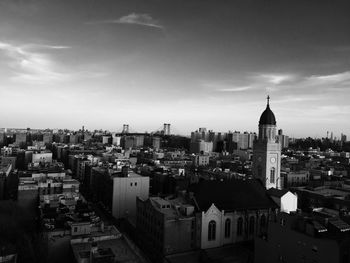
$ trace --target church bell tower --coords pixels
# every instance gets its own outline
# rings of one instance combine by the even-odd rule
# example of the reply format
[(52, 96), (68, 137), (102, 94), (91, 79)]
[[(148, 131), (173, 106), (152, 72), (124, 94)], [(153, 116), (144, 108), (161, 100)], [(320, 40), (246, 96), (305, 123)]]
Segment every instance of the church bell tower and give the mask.
[(271, 110), (269, 104), (270, 98), (268, 95), (267, 100), (267, 104), (266, 108), (262, 114), (259, 121), (259, 132), (257, 140), (254, 141), (253, 148), (253, 167), (252, 171), (254, 177), (261, 180), (266, 189), (272, 188), (281, 189), (281, 179), (280, 175), (281, 161), (281, 146), (277, 139), (276, 134), (276, 120), (274, 114)]

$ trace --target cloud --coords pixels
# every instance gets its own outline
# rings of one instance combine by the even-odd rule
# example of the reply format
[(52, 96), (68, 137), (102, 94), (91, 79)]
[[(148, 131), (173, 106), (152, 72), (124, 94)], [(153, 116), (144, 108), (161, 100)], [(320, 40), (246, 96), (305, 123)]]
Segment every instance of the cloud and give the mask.
[(38, 84), (51, 83), (57, 81), (61, 81), (66, 80), (70, 78), (70, 74), (63, 73), (57, 70), (57, 66), (54, 62), (50, 55), (39, 51), (42, 49), (58, 49), (56, 50), (71, 48), (67, 46), (53, 46), (47, 45), (29, 44), (20, 46), (4, 42), (0, 42), (0, 50), (11, 59), (8, 63), (8, 66), (13, 69), (14, 75), (10, 79), (17, 82), (34, 83)]
[(346, 71), (348, 72), (336, 73), (338, 74), (324, 75), (313, 75), (307, 78), (306, 77), (306, 81), (312, 84), (333, 84), (346, 82), (350, 81), (350, 71)]
[(154, 19), (148, 14), (143, 14), (131, 13), (131, 14), (118, 18), (120, 19), (112, 20), (108, 20), (98, 21), (88, 22), (85, 24), (127, 24), (138, 25), (162, 29), (165, 27), (156, 20)]
[(55, 50), (59, 51), (72, 48), (70, 46), (54, 45), (31, 44), (17, 45), (0, 41), (0, 50), (10, 59), (7, 63), (13, 74), (9, 79), (13, 81), (28, 84), (53, 84), (64, 81), (91, 78), (100, 78), (109, 75), (105, 72), (85, 70), (79, 71), (68, 71), (61, 70), (58, 64), (54, 60), (52, 55), (48, 54), (49, 51)]
[(305, 95), (310, 94), (314, 95), (318, 93), (339, 90), (349, 90), (350, 80), (350, 71), (347, 71), (338, 73), (325, 75), (300, 75), (293, 73), (279, 74), (271, 73), (267, 73), (253, 74), (250, 79), (247, 80), (248, 85), (263, 88), (265, 87), (267, 91), (276, 92), (283, 94), (296, 94), (296, 93)]
[(200, 85), (205, 88), (209, 89), (210, 92), (214, 91), (225, 92), (240, 92), (250, 90), (255, 88), (255, 86), (251, 85), (244, 85), (246, 84), (241, 85), (241, 83), (236, 81), (232, 79), (228, 79), (224, 80), (219, 80), (221, 81), (213, 80), (202, 82)]
[(55, 50), (55, 49), (59, 50), (64, 49), (68, 49), (72, 48), (70, 46), (56, 45), (50, 45), (34, 44), (28, 44), (23, 46), (24, 49), (51, 49)]
[(261, 74), (257, 77), (267, 81), (270, 84), (278, 85), (283, 83), (285, 82), (293, 79), (293, 75), (283, 74)]
[(223, 88), (217, 89), (218, 91), (225, 92), (236, 92), (245, 91), (253, 88), (250, 86), (240, 86), (242, 87), (237, 87)]

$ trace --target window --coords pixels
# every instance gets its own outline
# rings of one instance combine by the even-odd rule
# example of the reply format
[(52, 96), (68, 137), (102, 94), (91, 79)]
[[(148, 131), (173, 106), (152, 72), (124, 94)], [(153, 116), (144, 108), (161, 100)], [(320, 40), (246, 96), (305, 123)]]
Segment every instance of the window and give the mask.
[(132, 184), (134, 183), (130, 183), (130, 186), (134, 185)]
[(135, 182), (134, 185), (137, 186), (137, 182)]
[(262, 176), (262, 167), (260, 166), (259, 165), (257, 169), (258, 171), (258, 178), (261, 178)]
[(242, 235), (243, 231), (243, 220), (241, 216), (239, 219), (238, 217), (237, 226), (237, 235), (240, 236)]
[(263, 230), (265, 228), (266, 224), (266, 216), (263, 214), (260, 219), (260, 229)]
[(216, 232), (216, 222), (213, 220), (211, 220), (208, 225), (208, 241), (215, 240)]
[(251, 216), (249, 220), (249, 234), (252, 235), (254, 234), (255, 225), (255, 221), (254, 216)]
[(285, 226), (286, 222), (287, 221), (283, 218), (280, 219), (280, 224), (281, 226)]
[(76, 227), (74, 227), (73, 232), (77, 232), (78, 230), (78, 228)]
[(231, 227), (231, 221), (230, 219), (226, 219), (225, 222), (225, 238), (229, 238), (230, 237)]
[(270, 183), (275, 183), (275, 168), (271, 168), (270, 173)]

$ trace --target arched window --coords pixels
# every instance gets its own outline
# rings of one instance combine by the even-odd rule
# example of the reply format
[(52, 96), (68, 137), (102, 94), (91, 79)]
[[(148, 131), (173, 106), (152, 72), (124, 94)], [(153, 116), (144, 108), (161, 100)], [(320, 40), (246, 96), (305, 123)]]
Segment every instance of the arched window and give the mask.
[(216, 232), (216, 222), (213, 220), (211, 220), (208, 225), (208, 241), (215, 240)]
[(239, 217), (237, 223), (237, 236), (241, 236), (243, 232), (243, 221), (242, 217)]
[(263, 231), (265, 229), (266, 225), (266, 216), (263, 214), (260, 219), (260, 231)]
[(226, 219), (225, 222), (225, 238), (229, 238), (230, 237), (231, 229), (231, 221), (230, 219)]
[(270, 183), (275, 183), (275, 168), (271, 168), (270, 173)]
[(252, 235), (254, 234), (255, 222), (254, 216), (251, 216), (249, 220), (249, 234)]

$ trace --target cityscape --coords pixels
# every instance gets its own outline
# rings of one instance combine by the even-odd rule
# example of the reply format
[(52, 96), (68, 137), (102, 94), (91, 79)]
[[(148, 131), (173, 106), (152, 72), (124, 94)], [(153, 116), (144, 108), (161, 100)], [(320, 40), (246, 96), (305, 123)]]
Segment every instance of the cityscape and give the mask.
[(236, 1), (192, 0), (101, 0), (2, 0), (0, 4), (0, 158), (0, 263), (118, 263), (295, 263), (350, 263), (350, 118), (350, 33), (350, 1), (314, 1), (240, 0)]

